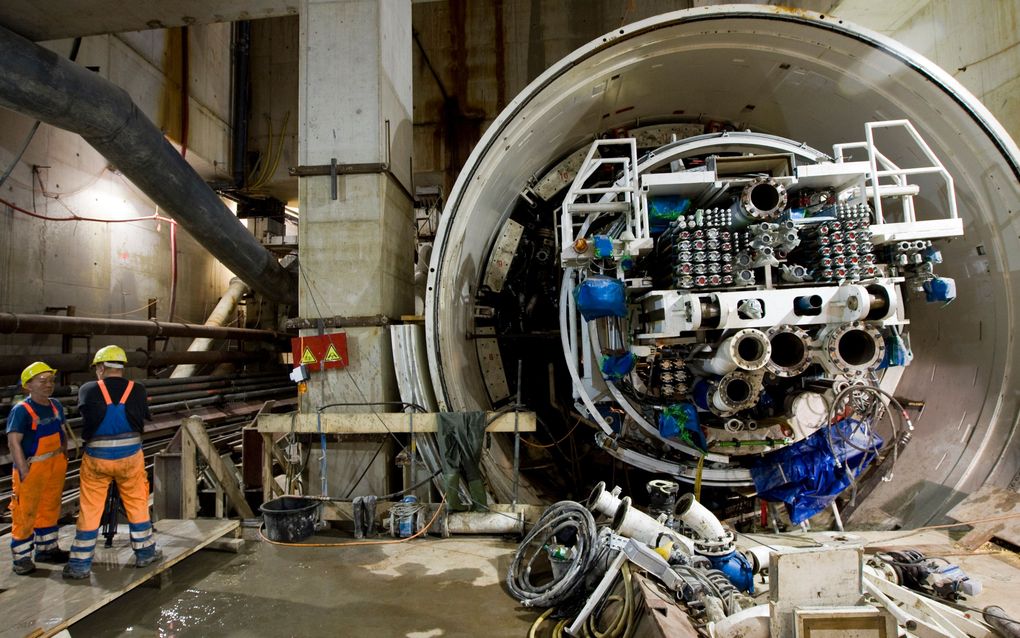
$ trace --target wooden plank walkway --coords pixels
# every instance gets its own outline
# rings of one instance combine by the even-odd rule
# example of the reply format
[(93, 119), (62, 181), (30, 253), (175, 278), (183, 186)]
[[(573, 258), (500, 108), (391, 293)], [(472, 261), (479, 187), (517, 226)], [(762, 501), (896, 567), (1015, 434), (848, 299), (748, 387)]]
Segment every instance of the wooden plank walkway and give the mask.
[[(63, 580), (61, 565), (37, 565), (37, 571), (27, 576), (18, 576), (12, 573), (9, 534), (0, 538), (0, 603), (3, 621), (0, 625), (0, 638), (32, 636), (51, 636), (155, 576), (238, 527), (238, 521), (217, 519), (179, 520), (167, 519), (156, 523), (155, 539), (165, 556), (159, 563), (140, 569), (134, 568), (134, 554), (130, 547), (128, 525), (120, 525), (112, 548), (103, 547), (104, 539), (100, 536), (90, 580)], [(67, 525), (60, 530), (60, 548), (69, 549), (74, 533), (74, 525)]]
[[(328, 434), (376, 434), (399, 433), (433, 433), (437, 432), (438, 413), (420, 413), (412, 415), (400, 412), (384, 413), (323, 413), (320, 421), (315, 413), (289, 414), (263, 414), (258, 417), (258, 431), (264, 433), (283, 433), (292, 432), (314, 434), (321, 432)], [(511, 412), (499, 414), (488, 412), (487, 419), (495, 418), (486, 428), (486, 432), (513, 432), (515, 428), (515, 414)], [(536, 416), (534, 412), (522, 411), (517, 414), (517, 428), (519, 432), (534, 432), (536, 428)]]

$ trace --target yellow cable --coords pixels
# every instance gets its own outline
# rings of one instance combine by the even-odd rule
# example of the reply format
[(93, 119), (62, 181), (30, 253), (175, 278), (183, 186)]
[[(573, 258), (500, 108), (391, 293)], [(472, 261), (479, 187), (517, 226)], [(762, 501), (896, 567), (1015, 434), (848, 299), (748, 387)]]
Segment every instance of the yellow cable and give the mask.
[(538, 629), (544, 622), (555, 610), (556, 608), (550, 607), (541, 614), (532, 625), (530, 629), (528, 634), (528, 638), (536, 638), (536, 634)]
[(553, 638), (562, 638), (564, 629), (568, 623), (568, 619), (563, 619), (554, 627), (553, 634)]
[[(261, 178), (261, 174), (265, 164), (268, 163), (263, 161), (263, 157), (268, 157), (260, 154), (259, 158), (256, 163), (248, 179), (248, 188), (255, 188), (258, 182), (257, 178)], [(271, 154), (272, 146), (272, 140), (273, 136), (272, 121), (270, 117), (266, 114), (266, 118), (268, 125), (268, 136), (267, 145)]]
[(705, 454), (702, 454), (699, 458), (696, 470), (695, 482), (694, 483), (694, 497), (696, 501), (700, 502), (702, 482), (703, 466), (704, 466)]

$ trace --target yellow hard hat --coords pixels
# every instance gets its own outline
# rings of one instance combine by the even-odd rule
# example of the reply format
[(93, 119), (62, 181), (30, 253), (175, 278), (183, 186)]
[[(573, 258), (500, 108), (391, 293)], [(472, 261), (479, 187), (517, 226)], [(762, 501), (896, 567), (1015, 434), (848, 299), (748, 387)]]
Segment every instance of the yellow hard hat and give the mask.
[(125, 352), (121, 347), (114, 345), (109, 345), (98, 350), (91, 364), (93, 366), (105, 363), (114, 363), (127, 364), (127, 357)]
[(23, 387), (32, 379), (42, 373), (51, 372), (55, 374), (58, 371), (52, 368), (46, 363), (37, 361), (37, 362), (32, 363), (23, 370), (21, 374), (21, 383)]

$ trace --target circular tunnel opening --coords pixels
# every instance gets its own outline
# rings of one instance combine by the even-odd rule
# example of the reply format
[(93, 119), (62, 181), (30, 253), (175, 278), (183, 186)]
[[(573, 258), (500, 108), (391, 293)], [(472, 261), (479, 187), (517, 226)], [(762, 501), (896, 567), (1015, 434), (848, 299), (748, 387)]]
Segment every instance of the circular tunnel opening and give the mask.
[(790, 368), (800, 365), (803, 361), (806, 355), (806, 347), (804, 341), (798, 336), (791, 332), (780, 332), (772, 337), (771, 342), (772, 348), (770, 360), (774, 365), (785, 368)]
[(839, 338), (837, 349), (840, 358), (852, 366), (862, 366), (871, 363), (875, 358), (877, 350), (874, 338), (867, 331), (859, 329), (853, 329), (848, 331)]
[(736, 349), (737, 353), (744, 361), (753, 362), (760, 361), (765, 355), (765, 344), (754, 335), (746, 335), (739, 339)]
[(751, 394), (751, 385), (745, 380), (740, 378), (736, 378), (728, 381), (723, 389), (723, 391), (730, 402), (737, 404), (742, 403), (748, 400)]
[(754, 186), (751, 191), (750, 196), (751, 204), (757, 209), (764, 212), (770, 212), (778, 207), (780, 200), (780, 194), (777, 188), (773, 185), (769, 183), (763, 183)]

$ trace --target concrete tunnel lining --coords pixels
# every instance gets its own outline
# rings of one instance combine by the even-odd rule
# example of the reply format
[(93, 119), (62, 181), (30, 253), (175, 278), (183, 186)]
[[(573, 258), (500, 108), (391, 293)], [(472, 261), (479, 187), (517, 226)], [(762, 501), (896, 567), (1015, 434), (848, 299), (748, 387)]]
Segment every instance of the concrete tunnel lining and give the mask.
[[(709, 7), (665, 14), (617, 30), (582, 47), (544, 73), (509, 104), (472, 153), (447, 201), (430, 267), (426, 300), (430, 369), (440, 404), (451, 410), (475, 409), (489, 404), (474, 347), (464, 338), (472, 328), (472, 303), (493, 241), (521, 191), (564, 157), (608, 130), (658, 118), (698, 115), (711, 119), (745, 122), (748, 128), (793, 139), (825, 152), (835, 143), (863, 140), (865, 121), (909, 118), (954, 177), (966, 236), (940, 244), (946, 259), (941, 271), (959, 281), (959, 299), (942, 310), (911, 303), (911, 338), (916, 360), (905, 371), (897, 394), (928, 402), (914, 436), (924, 443), (906, 448), (892, 482), (882, 484), (869, 499), (871, 505), (899, 510), (900, 516), (920, 524), (951, 506), (954, 496), (988, 482), (1007, 484), (1020, 466), (1015, 436), (1019, 399), (1007, 388), (1020, 349), (1010, 339), (1017, 279), (1013, 274), (1020, 247), (1016, 234), (1003, 232), (1020, 206), (1020, 150), (978, 100), (938, 66), (886, 37), (829, 17), (771, 7)], [(901, 150), (890, 158), (902, 166), (916, 165), (918, 158)], [(941, 204), (925, 199), (916, 198), (920, 219)], [(935, 189), (927, 189), (932, 198), (943, 196)]]

